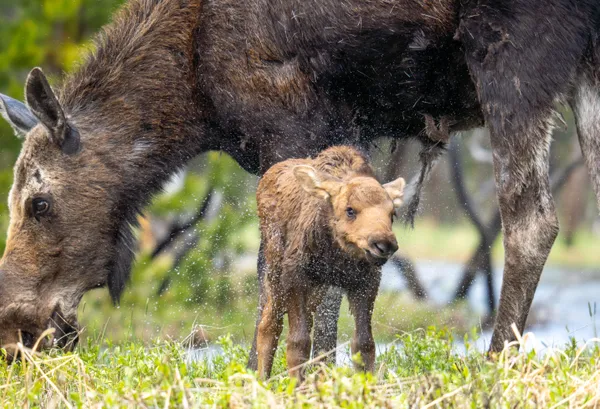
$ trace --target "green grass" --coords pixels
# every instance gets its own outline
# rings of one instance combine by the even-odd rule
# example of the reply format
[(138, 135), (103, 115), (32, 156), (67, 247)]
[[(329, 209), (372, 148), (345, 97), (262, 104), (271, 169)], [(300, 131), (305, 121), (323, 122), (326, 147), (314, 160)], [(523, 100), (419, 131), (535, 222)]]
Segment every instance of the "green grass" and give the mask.
[(235, 343), (227, 336), (218, 341), (224, 352), (211, 361), (204, 360), (190, 361), (180, 343), (157, 340), (151, 347), (134, 341), (100, 346), (99, 340), (92, 340), (72, 353), (53, 352), (41, 354), (21, 349), (22, 360), (12, 365), (0, 364), (0, 401), (3, 407), (94, 407), (127, 408), (131, 407), (186, 408), (204, 407), (231, 408), (308, 408), (418, 407), (505, 408), (596, 407), (600, 402), (598, 390), (600, 379), (600, 350), (594, 342), (579, 346), (571, 343), (561, 350), (549, 351), (541, 358), (534, 353), (518, 353), (510, 347), (490, 361), (472, 348), (468, 339), (465, 348), (459, 355), (449, 331), (429, 329), (402, 334), (387, 351), (378, 357), (375, 374), (356, 373), (349, 367), (332, 367), (314, 363), (308, 367), (308, 377), (304, 384), (298, 385), (286, 375), (282, 347), (277, 355), (273, 378), (267, 382), (258, 381), (253, 373), (246, 371), (247, 347)]
[[(80, 321), (85, 328), (81, 338), (106, 339), (115, 342), (134, 340), (146, 343), (153, 342), (156, 338), (167, 339), (180, 339), (193, 331), (196, 345), (203, 345), (205, 341), (213, 341), (222, 336), (229, 335), (237, 342), (248, 343), (252, 340), (256, 316), (257, 299), (256, 290), (248, 290), (232, 289), (234, 294), (223, 309), (210, 303), (194, 306), (188, 306), (174, 298), (150, 298), (136, 302), (131, 299), (139, 298), (132, 294), (117, 308), (113, 307), (104, 292), (96, 292), (86, 297), (84, 304), (81, 308)], [(458, 333), (463, 333), (478, 323), (476, 316), (470, 311), (465, 303), (442, 307), (414, 301), (407, 293), (383, 292), (377, 299), (373, 316), (373, 327), (377, 342), (388, 342), (394, 339), (398, 333), (432, 325), (452, 327)], [(340, 341), (350, 340), (354, 330), (354, 320), (350, 313), (346, 298), (341, 307), (338, 335)], [(255, 277), (247, 276), (248, 282)]]

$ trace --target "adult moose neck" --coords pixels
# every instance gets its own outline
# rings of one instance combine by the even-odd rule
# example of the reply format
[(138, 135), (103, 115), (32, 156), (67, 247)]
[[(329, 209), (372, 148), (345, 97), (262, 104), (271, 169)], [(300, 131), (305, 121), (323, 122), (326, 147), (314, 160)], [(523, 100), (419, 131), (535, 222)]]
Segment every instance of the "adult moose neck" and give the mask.
[(168, 178), (191, 158), (211, 147), (204, 128), (206, 123), (197, 102), (196, 85), (194, 34), (200, 11), (200, 0), (131, 0), (97, 38), (94, 45), (95, 49), (79, 69), (67, 77), (57, 96), (69, 122), (81, 133), (81, 163), (85, 166), (100, 162), (105, 173), (114, 175), (101, 187), (110, 192), (116, 254), (110, 260), (108, 284), (113, 299), (117, 301), (128, 279), (132, 257), (131, 244), (132, 238), (131, 227), (139, 211), (161, 187)]
[[(59, 91), (59, 100), (68, 118), (81, 132), (83, 149), (113, 164), (116, 170), (127, 180), (129, 188), (148, 196), (157, 190), (162, 182), (189, 159), (208, 147), (208, 142), (204, 136), (202, 114), (197, 105), (195, 95), (196, 74), (194, 66), (195, 53), (193, 37), (200, 11), (200, 0), (132, 0), (116, 15), (114, 19), (95, 40), (95, 49), (79, 69), (68, 77)], [(148, 197), (140, 197), (135, 201), (144, 200)]]

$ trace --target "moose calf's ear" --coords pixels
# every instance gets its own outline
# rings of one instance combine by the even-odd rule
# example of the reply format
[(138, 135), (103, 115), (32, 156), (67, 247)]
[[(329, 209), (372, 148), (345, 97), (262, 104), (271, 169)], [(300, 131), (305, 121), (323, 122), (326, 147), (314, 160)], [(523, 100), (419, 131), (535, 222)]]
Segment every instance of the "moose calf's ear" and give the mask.
[(298, 165), (293, 168), (293, 172), (296, 179), (300, 185), (305, 191), (314, 196), (325, 200), (329, 198), (329, 194), (323, 187), (323, 182), (322, 178), (318, 175), (317, 171), (313, 167), (306, 165)]
[(57, 98), (49, 84), (46, 77), (40, 68), (34, 68), (30, 73), (27, 79), (25, 90), (27, 103), (31, 111), (49, 131), (51, 141), (56, 144), (62, 149), (64, 153), (71, 154), (78, 151), (80, 139), (78, 131), (68, 124), (63, 110)]
[(400, 208), (403, 202), (404, 188), (406, 184), (404, 179), (400, 177), (397, 179), (384, 185), (383, 186), (393, 202), (394, 206), (396, 209)]
[(2, 116), (14, 130), (17, 136), (21, 137), (26, 135), (31, 129), (37, 125), (38, 121), (25, 104), (6, 95), (0, 94), (0, 116)]

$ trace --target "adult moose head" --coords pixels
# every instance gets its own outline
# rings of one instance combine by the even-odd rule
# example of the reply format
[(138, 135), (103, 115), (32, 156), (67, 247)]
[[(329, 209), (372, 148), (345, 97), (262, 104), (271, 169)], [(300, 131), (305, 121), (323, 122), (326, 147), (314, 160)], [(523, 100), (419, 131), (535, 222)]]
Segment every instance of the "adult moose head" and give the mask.
[[(1, 336), (4, 343), (15, 341), (20, 336), (25, 344), (31, 345), (39, 334), (49, 327), (55, 327), (58, 345), (66, 346), (76, 334), (76, 309), (83, 292), (106, 281), (92, 273), (100, 267), (96, 264), (107, 257), (99, 254), (109, 243), (106, 235), (96, 237), (88, 232), (98, 226), (98, 218), (106, 218), (108, 209), (103, 206), (90, 207), (90, 199), (108, 203), (107, 191), (98, 184), (77, 184), (77, 177), (81, 175), (89, 176), (89, 169), (81, 163), (81, 139), (78, 129), (68, 121), (62, 108), (41, 70), (35, 68), (29, 75), (26, 85), (26, 97), (29, 108), (19, 102), (1, 95), (2, 114), (19, 134), (27, 138), (15, 170), (14, 185), (8, 200), (11, 218), (5, 255), (0, 266), (1, 281), (0, 292), (2, 325)], [(88, 266), (82, 265), (82, 254), (87, 254), (86, 261), (91, 262)]]
[[(193, 4), (174, 8), (172, 4), (155, 5), (148, 16), (145, 2), (139, 2), (117, 17), (113, 26), (98, 39), (98, 48), (78, 72), (67, 78), (55, 93), (40, 68), (33, 69), (26, 80), (25, 90), (26, 104), (0, 94), (0, 112), (23, 140), (23, 146), (14, 170), (14, 182), (9, 197), (10, 222), (6, 247), (0, 266), (0, 339), (2, 346), (21, 340), (30, 348), (46, 329), (55, 328), (53, 339), (45, 339), (42, 346), (53, 344), (68, 348), (73, 346), (77, 338), (77, 307), (84, 293), (96, 287), (107, 286), (113, 299), (118, 300), (127, 279), (133, 254), (131, 227), (139, 210), (165, 179), (198, 150), (200, 144), (190, 143), (200, 128), (188, 124), (198, 115), (194, 104), (190, 105), (192, 87), (182, 79), (192, 77), (191, 29), (198, 10)], [(160, 46), (135, 59), (119, 58), (116, 54), (141, 48), (151, 41), (160, 41)], [(129, 31), (132, 24), (146, 24), (149, 31), (144, 39), (138, 39)], [(158, 17), (167, 18), (168, 24), (161, 23)], [(188, 28), (174, 30), (173, 26)]]
[(131, 257), (130, 226), (137, 212), (175, 169), (200, 152), (216, 148), (230, 153), (245, 169), (258, 173), (289, 157), (308, 157), (333, 144), (368, 145), (378, 136), (419, 138), (425, 147), (421, 156), (422, 168), (409, 210), (414, 216), (420, 187), (452, 132), (487, 124), (490, 129), (497, 189), (504, 229), (505, 271), (497, 321), (490, 348), (496, 352), (513, 337), (512, 323), (522, 332), (538, 281), (559, 227), (548, 184), (548, 153), (555, 101), (568, 99), (575, 111), (580, 139), (597, 194), (600, 199), (600, 134), (597, 119), (600, 96), (600, 2), (588, 0), (435, 1), (413, 0), (255, 0), (251, 1), (131, 0), (104, 30), (87, 60), (53, 92), (39, 70), (32, 73), (26, 86), (28, 107), (3, 97), (3, 114), (26, 139), (15, 169), (7, 247), (0, 266), (0, 337), (3, 343), (15, 341), (19, 329), (31, 340), (49, 325), (60, 329), (59, 336), (75, 327), (75, 309), (83, 293), (94, 286), (106, 285), (116, 300), (126, 283)]

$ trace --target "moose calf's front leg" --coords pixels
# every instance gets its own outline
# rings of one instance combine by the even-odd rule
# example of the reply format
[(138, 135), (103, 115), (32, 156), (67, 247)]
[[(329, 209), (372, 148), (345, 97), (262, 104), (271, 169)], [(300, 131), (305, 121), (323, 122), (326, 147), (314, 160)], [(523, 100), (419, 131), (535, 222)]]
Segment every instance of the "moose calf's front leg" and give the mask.
[(353, 355), (360, 352), (362, 363), (355, 365), (357, 370), (373, 372), (375, 359), (375, 344), (372, 332), (372, 327), (371, 323), (373, 310), (377, 293), (379, 280), (374, 283), (370, 283), (369, 288), (365, 290), (348, 292), (348, 297), (350, 308), (355, 320), (355, 329), (351, 347)]
[(287, 343), (287, 363), (289, 371), (291, 377), (297, 377), (301, 383), (304, 378), (304, 369), (302, 365), (307, 362), (310, 356), (311, 344), (310, 334), (312, 325), (312, 317), (308, 310), (306, 300), (306, 295), (304, 291), (294, 291), (290, 296), (288, 305), (289, 333)]

